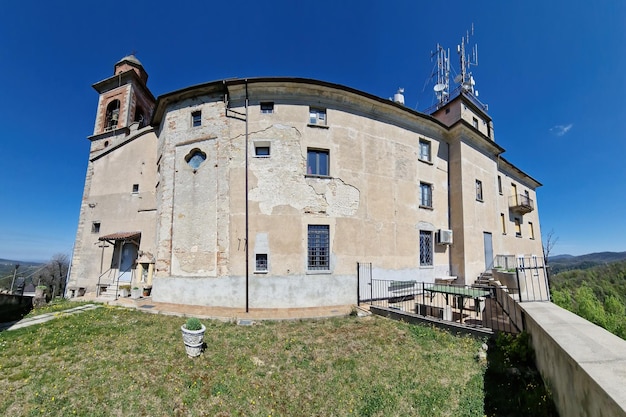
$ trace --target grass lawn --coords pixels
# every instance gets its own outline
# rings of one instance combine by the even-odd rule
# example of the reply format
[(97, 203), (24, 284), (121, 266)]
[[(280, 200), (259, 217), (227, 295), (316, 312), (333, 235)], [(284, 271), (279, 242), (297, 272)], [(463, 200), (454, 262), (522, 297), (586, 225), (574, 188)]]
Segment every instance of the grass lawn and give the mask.
[(483, 416), (483, 377), (486, 367), (474, 359), (482, 341), (467, 337), (458, 337), (439, 330), (397, 322), (378, 317), (361, 318), (351, 317), (313, 321), (265, 322), (250, 327), (205, 320), (207, 349), (199, 358), (191, 359), (186, 356), (180, 332), (184, 319), (105, 306), (76, 315), (60, 317), (46, 324), (0, 333), (0, 415), (25, 416), (307, 416)]

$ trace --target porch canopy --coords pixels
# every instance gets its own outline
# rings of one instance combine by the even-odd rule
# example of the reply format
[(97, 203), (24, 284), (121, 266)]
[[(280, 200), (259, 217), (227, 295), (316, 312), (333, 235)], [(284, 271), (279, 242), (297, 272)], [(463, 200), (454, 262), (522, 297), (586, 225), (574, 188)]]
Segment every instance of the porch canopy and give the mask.
[(139, 246), (139, 242), (141, 235), (141, 231), (134, 231), (132, 232), (118, 232), (111, 234), (99, 237), (98, 240), (101, 241), (105, 241), (109, 243), (114, 244), (120, 241), (129, 241), (133, 243), (137, 246)]

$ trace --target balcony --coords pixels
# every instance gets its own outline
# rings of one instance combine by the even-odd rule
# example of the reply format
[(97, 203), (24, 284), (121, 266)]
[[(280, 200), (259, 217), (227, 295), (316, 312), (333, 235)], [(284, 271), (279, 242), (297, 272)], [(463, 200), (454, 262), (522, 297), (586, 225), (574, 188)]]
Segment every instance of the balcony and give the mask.
[(516, 194), (509, 197), (509, 207), (512, 212), (518, 213), (522, 215), (534, 211), (534, 204), (533, 200), (526, 195), (522, 194)]

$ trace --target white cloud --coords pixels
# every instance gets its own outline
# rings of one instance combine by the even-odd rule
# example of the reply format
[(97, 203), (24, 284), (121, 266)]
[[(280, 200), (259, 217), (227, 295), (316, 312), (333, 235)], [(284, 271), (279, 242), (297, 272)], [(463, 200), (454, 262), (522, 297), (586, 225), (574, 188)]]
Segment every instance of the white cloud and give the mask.
[(560, 136), (564, 136), (573, 126), (571, 123), (567, 125), (557, 125), (551, 128), (550, 127), (550, 132), (560, 137)]

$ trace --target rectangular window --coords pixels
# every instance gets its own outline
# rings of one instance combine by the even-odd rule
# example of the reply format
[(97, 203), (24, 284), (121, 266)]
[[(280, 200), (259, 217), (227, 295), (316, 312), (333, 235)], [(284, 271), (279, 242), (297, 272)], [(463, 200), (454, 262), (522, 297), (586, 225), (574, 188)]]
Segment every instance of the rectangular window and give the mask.
[(310, 114), (309, 124), (318, 125), (326, 125), (326, 109), (325, 109), (310, 107), (309, 115)]
[(100, 232), (100, 228), (101, 224), (100, 222), (92, 222), (92, 226), (91, 231), (93, 233), (98, 233)]
[(132, 193), (138, 193), (139, 191), (139, 184), (133, 184), (132, 189)]
[(329, 225), (309, 225), (308, 228), (308, 261), (307, 259), (308, 270), (330, 270), (329, 259), (329, 254), (330, 250), (329, 245)]
[(477, 118), (473, 118), (472, 123), (474, 128), (478, 129), (478, 120)]
[(255, 157), (257, 157), (266, 158), (270, 156), (270, 141), (254, 141), (254, 147)]
[(535, 239), (534, 233), (534, 229), (533, 224), (532, 222), (528, 222), (529, 226), (530, 239)]
[(420, 183), (420, 206), (423, 207), (431, 208), (433, 207), (432, 202), (432, 185), (427, 183)]
[(196, 127), (201, 126), (201, 111), (195, 111), (191, 113), (192, 117), (192, 127)]
[(516, 184), (512, 183), (511, 184), (511, 193), (513, 197), (515, 207), (516, 206), (518, 205), (518, 199), (517, 188)]
[(424, 140), (420, 140), (419, 143), (419, 159), (423, 161), (431, 162), (431, 143), (428, 141)]
[(476, 200), (483, 202), (483, 192), (482, 183), (480, 180), (476, 180)]
[(501, 213), (501, 220), (502, 234), (506, 234), (506, 221), (505, 214), (503, 213)]
[(515, 223), (516, 237), (520, 237), (522, 236), (521, 229), (521, 222), (519, 218), (516, 218), (514, 219)]
[(268, 270), (268, 259), (267, 254), (256, 254), (255, 272), (267, 272)]
[(502, 185), (502, 181), (501, 176), (498, 175), (497, 179), (498, 191), (501, 196), (503, 193)]
[(260, 106), (261, 113), (266, 114), (270, 114), (274, 112), (274, 103), (272, 102), (262, 102), (261, 101)]
[(420, 266), (433, 266), (433, 233), (430, 231), (420, 231), (420, 245), (419, 249), (420, 253)]
[(307, 149), (307, 175), (322, 176), (329, 176), (329, 150), (313, 149)]

